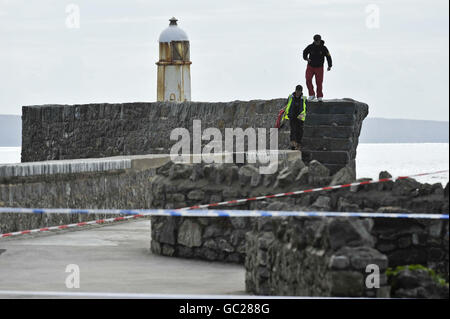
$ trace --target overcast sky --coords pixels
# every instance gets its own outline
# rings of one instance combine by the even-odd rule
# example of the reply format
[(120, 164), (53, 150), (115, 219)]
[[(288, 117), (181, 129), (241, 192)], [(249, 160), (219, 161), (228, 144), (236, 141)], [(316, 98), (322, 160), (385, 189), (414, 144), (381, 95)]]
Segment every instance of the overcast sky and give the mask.
[[(21, 105), (148, 101), (156, 101), (156, 62), (158, 58), (158, 36), (168, 25), (168, 19), (175, 15), (179, 20), (179, 26), (188, 33), (191, 43), (192, 100), (197, 101), (222, 101), (285, 98), (298, 83), (305, 85), (304, 74), (306, 65), (301, 56), (302, 50), (311, 42), (314, 34), (321, 34), (334, 60), (334, 70), (325, 74), (324, 98), (350, 97), (368, 103), (371, 117), (441, 120), (448, 121), (449, 113), (449, 0), (388, 0), (384, 1), (348, 0), (176, 0), (153, 1), (135, 0), (0, 0), (0, 114), (21, 114)], [(68, 28), (66, 7), (73, 3), (80, 8), (80, 28)], [(379, 9), (379, 20), (375, 19)]]

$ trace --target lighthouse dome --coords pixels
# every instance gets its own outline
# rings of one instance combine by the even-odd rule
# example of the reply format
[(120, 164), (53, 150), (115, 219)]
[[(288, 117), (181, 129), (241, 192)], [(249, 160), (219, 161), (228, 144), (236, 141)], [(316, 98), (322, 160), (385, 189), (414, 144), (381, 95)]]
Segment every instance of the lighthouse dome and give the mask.
[(168, 21), (170, 21), (170, 25), (160, 34), (159, 41), (161, 43), (169, 43), (173, 41), (189, 41), (188, 37), (185, 31), (178, 27), (177, 22), (178, 20), (175, 18), (173, 18)]

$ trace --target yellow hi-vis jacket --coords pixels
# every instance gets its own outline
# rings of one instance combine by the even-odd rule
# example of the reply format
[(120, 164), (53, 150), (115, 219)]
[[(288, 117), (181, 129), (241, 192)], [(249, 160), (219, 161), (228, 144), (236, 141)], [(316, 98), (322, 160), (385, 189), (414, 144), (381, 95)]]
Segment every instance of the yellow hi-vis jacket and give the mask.
[[(292, 104), (293, 98), (293, 94), (291, 94), (288, 99), (288, 103), (285, 109), (284, 115), (283, 119), (289, 120), (289, 118), (288, 116), (290, 108)], [(306, 117), (306, 99), (308, 99), (304, 96), (302, 96), (303, 102), (303, 110), (300, 114), (300, 116), (299, 116), (302, 121), (305, 121)]]

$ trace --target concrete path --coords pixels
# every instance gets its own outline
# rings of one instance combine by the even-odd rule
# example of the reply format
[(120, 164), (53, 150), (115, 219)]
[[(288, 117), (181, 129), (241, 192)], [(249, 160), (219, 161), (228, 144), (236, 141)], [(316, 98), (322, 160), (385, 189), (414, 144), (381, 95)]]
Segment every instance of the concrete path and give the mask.
[[(166, 257), (155, 255), (149, 251), (150, 235), (150, 220), (130, 222), (75, 231), (67, 231), (36, 236), (0, 240), (0, 298), (15, 298), (19, 296), (1, 294), (1, 291), (55, 291), (65, 293), (85, 292), (167, 294), (184, 295), (245, 295), (245, 268), (240, 265), (217, 263)], [(66, 278), (72, 273), (65, 273), (68, 264), (77, 264), (80, 270), (80, 289), (66, 289)]]
[[(84, 173), (100, 172), (122, 170), (142, 170), (158, 168), (172, 160), (170, 154), (149, 154), (147, 155), (135, 155), (98, 158), (72, 159), (35, 162), (28, 162), (12, 164), (0, 164), (0, 178), (22, 177), (26, 177), (42, 175)], [(260, 160), (262, 154), (267, 156), (272, 153), (276, 155), (279, 161), (286, 159), (292, 161), (301, 157), (301, 152), (288, 150), (278, 150), (280, 151), (246, 152), (234, 152), (234, 154), (244, 154), (245, 162), (250, 161), (255, 163)], [(191, 154), (178, 157), (179, 163), (198, 163), (202, 161), (203, 156), (200, 154)], [(227, 158), (231, 153), (224, 153), (212, 154), (210, 159), (215, 161), (220, 159), (219, 163), (225, 163)]]

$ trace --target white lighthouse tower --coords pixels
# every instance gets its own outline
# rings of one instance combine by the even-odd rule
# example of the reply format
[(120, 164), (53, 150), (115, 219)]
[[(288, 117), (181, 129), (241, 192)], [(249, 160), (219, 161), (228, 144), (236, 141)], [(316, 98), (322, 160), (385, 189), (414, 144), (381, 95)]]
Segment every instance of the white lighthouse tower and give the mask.
[(190, 66), (192, 63), (190, 60), (190, 46), (188, 36), (177, 24), (177, 19), (173, 17), (170, 21), (170, 25), (162, 32), (159, 38), (159, 61), (156, 63), (158, 67), (157, 90), (157, 101), (167, 101), (182, 102), (191, 100), (191, 87)]

